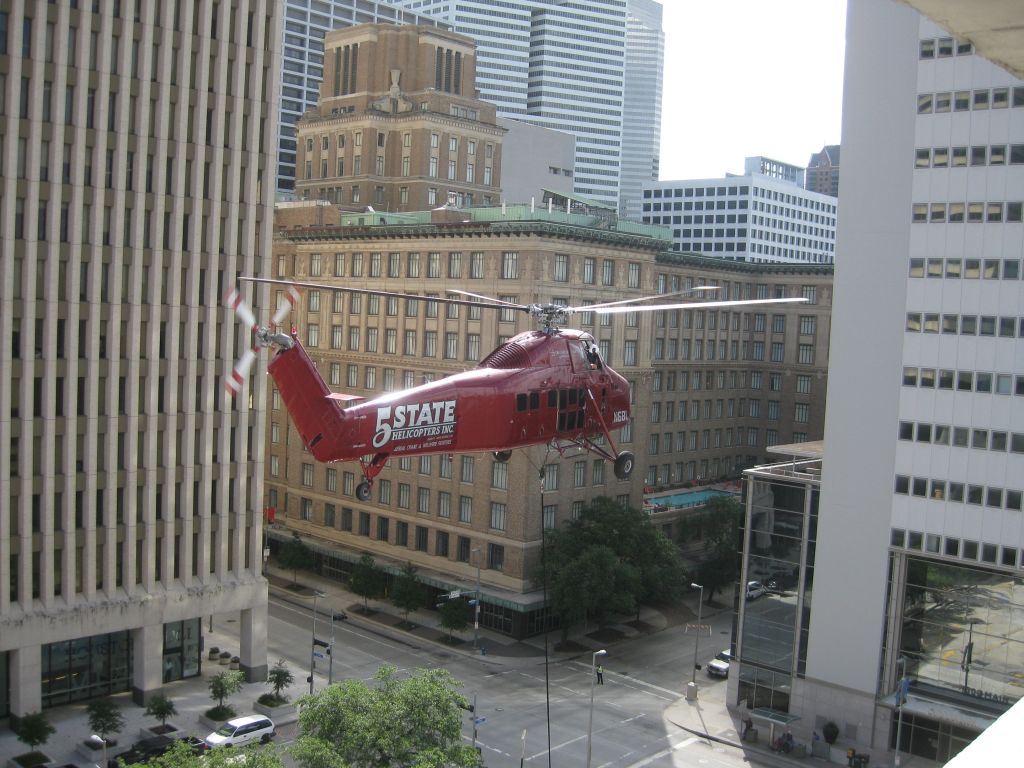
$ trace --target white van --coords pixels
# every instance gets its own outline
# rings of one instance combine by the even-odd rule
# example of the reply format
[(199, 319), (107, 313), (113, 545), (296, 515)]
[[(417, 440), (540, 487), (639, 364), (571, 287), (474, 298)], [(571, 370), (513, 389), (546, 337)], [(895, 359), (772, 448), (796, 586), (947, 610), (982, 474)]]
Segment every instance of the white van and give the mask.
[(238, 746), (258, 741), (262, 743), (268, 742), (274, 735), (275, 727), (273, 722), (267, 717), (260, 715), (250, 715), (229, 720), (216, 731), (208, 735), (205, 739), (206, 745), (211, 748), (221, 746)]

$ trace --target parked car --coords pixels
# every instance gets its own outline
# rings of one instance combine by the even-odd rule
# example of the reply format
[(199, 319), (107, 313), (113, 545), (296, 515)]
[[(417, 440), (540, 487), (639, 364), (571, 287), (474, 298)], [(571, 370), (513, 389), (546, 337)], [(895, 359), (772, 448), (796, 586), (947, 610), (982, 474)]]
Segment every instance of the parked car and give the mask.
[(716, 654), (715, 658), (706, 665), (706, 670), (708, 675), (718, 677), (727, 678), (731, 659), (731, 653), (729, 649), (725, 649)]
[(755, 599), (764, 595), (765, 591), (764, 587), (760, 581), (748, 581), (746, 587), (746, 599), (749, 600)]
[[(118, 768), (122, 765), (129, 765), (145, 763), (168, 752), (178, 740), (164, 735), (158, 735), (137, 741), (130, 749), (112, 759), (108, 760), (108, 768)], [(198, 754), (205, 750), (206, 746), (202, 740), (194, 737), (185, 737), (183, 740), (189, 743), (194, 753)]]
[(238, 746), (254, 742), (267, 743), (275, 734), (275, 727), (273, 721), (263, 715), (250, 715), (229, 720), (216, 731), (210, 734), (205, 738), (205, 742), (208, 747), (229, 746)]

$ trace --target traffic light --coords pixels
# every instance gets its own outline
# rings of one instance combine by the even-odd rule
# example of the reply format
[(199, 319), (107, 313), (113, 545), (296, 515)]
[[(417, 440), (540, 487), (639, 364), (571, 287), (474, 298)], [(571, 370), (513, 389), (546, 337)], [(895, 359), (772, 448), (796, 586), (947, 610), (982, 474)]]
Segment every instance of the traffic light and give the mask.
[(328, 655), (332, 654), (331, 653), (331, 647), (329, 641), (313, 638), (313, 646), (317, 646), (325, 648)]

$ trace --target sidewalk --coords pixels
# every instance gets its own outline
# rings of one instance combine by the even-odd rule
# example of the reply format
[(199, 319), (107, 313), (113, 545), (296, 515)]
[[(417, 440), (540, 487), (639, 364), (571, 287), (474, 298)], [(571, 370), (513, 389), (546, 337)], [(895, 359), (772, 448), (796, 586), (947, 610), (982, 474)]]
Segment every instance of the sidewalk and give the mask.
[[(300, 572), (297, 585), (291, 572), (269, 563), (266, 573), (272, 596), (311, 609), (314, 590), (320, 593), (317, 610), (326, 614), (332, 611), (344, 611), (352, 617), (372, 625), (394, 637), (415, 638), (444, 645), (447, 650), (469, 655), (486, 655), (489, 661), (500, 663), (504, 660), (529, 657), (542, 657), (545, 652), (545, 635), (540, 635), (519, 641), (482, 627), (479, 631), (479, 645), (487, 654), (482, 654), (473, 648), (475, 631), (472, 625), (454, 634), (455, 643), (448, 644), (448, 631), (441, 628), (438, 613), (428, 610), (411, 611), (407, 620), (416, 627), (408, 630), (401, 627), (405, 619), (391, 603), (383, 600), (364, 600), (346, 589), (344, 584), (307, 572)], [(561, 639), (561, 631), (553, 631), (547, 634), (548, 653), (564, 658), (586, 654), (640, 634), (649, 634), (695, 619), (694, 613), (683, 605), (667, 612), (646, 607), (641, 610), (640, 617), (598, 628), (594, 626), (576, 631), (570, 636), (569, 649), (555, 650)], [(731, 608), (714, 604), (710, 611), (705, 607), (705, 617)], [(364, 611), (364, 602), (369, 611)]]
[[(794, 730), (795, 741), (808, 745), (805, 756), (773, 752), (770, 748), (769, 727), (764, 724), (755, 724), (758, 734), (757, 742), (743, 742), (740, 737), (746, 712), (740, 708), (728, 709), (725, 702), (727, 685), (702, 686), (702, 673), (698, 672), (696, 683), (700, 686), (697, 698), (693, 702), (682, 698), (667, 706), (665, 718), (678, 727), (700, 737), (743, 751), (747, 760), (762, 765), (792, 768), (799, 764), (808, 768), (824, 768), (830, 765), (848, 765), (845, 746), (832, 746), (829, 759), (811, 756), (807, 728)], [(940, 768), (941, 764), (919, 757), (903, 754), (900, 761), (903, 768)], [(892, 765), (891, 756), (882, 749), (870, 751), (870, 768), (885, 768)], [(776, 726), (775, 737), (780, 736), (784, 729)]]

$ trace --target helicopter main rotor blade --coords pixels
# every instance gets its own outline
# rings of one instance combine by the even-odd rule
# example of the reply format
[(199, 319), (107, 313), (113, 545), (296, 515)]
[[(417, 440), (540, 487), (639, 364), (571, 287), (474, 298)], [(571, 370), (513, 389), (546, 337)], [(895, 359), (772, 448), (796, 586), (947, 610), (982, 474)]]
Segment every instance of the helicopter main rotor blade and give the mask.
[[(431, 296), (420, 294), (413, 294), (379, 289), (359, 288), (347, 286), (322, 283), (306, 282), (265, 278), (241, 277), (242, 281), (272, 285), (329, 291), (340, 291), (359, 294), (389, 296), (413, 300), (434, 302), (495, 309), (503, 308), (502, 304), (487, 304), (461, 299), (455, 299), (442, 296)], [(447, 293), (456, 293), (451, 289), (445, 289)]]
[(807, 298), (778, 298), (776, 299), (742, 300), (731, 300), (649, 305), (613, 306), (595, 309), (588, 307), (584, 311), (594, 311), (600, 314), (606, 314), (625, 313), (639, 311), (652, 311), (682, 309), (696, 309), (754, 305), (763, 305), (787, 303), (807, 303)]
[[(513, 308), (528, 312), (529, 306), (491, 297), (457, 289), (449, 289), (448, 292), (451, 293), (473, 297), (484, 300), (498, 306)], [(477, 306), (481, 305), (478, 303), (473, 303)]]
[(651, 300), (671, 298), (677, 296), (691, 295), (697, 291), (708, 291), (719, 290), (718, 286), (700, 286), (691, 289), (687, 289), (665, 294), (657, 294), (589, 305), (584, 305), (569, 307), (565, 308), (567, 312), (574, 312), (591, 311), (597, 308), (601, 308), (613, 306), (622, 305)]

